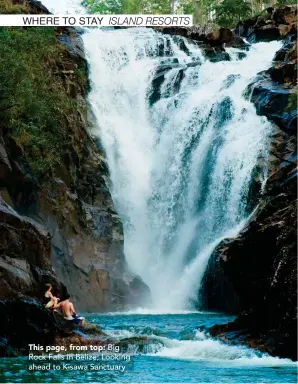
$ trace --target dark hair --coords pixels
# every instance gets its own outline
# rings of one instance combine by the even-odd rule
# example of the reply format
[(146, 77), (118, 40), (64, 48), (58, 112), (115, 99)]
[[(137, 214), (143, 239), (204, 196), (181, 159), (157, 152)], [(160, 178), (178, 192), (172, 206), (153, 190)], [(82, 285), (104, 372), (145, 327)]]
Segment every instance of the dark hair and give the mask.
[(70, 295), (68, 293), (65, 297), (65, 301), (66, 300), (70, 299)]

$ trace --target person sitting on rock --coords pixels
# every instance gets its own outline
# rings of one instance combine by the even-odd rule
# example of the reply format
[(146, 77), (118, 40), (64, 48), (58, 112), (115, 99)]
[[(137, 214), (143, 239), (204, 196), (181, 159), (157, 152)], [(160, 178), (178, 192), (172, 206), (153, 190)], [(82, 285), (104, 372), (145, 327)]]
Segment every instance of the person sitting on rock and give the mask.
[(50, 284), (46, 284), (47, 291), (45, 292), (44, 297), (44, 302), (45, 308), (50, 309), (54, 309), (57, 307), (58, 301), (61, 300), (57, 297), (53, 296), (52, 292), (52, 285)]
[(76, 325), (80, 325), (84, 326), (86, 323), (85, 318), (77, 315), (73, 305), (70, 301), (70, 295), (67, 295), (65, 300), (60, 302), (57, 306), (56, 308), (60, 308), (64, 317), (64, 319), (71, 321), (73, 321)]

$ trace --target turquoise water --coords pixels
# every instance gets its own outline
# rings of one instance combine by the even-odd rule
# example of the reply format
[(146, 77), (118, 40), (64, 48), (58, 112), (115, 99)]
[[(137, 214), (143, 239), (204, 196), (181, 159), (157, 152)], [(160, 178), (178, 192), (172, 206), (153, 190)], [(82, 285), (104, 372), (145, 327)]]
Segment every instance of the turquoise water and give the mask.
[[(126, 367), (124, 372), (101, 372), (89, 370), (81, 371), (76, 370), (72, 371), (42, 371), (28, 372), (28, 362), (27, 358), (0, 359), (0, 381), (5, 383), (12, 382), (54, 382), (58, 383), (77, 382), (86, 382), (90, 383), (103, 382), (134, 383), (160, 383), (164, 382), (175, 383), (297, 383), (297, 372), (295, 363), (285, 359), (274, 358), (243, 346), (231, 346), (211, 338), (205, 329), (213, 324), (227, 322), (233, 318), (221, 314), (196, 312), (198, 313), (164, 314), (143, 314), (139, 313), (115, 314), (92, 314), (87, 316), (88, 320), (101, 326), (108, 335), (116, 340), (125, 340), (126, 347), (121, 356), (129, 356), (130, 361), (118, 363)], [(78, 365), (86, 364), (90, 369), (92, 362), (87, 361), (72, 363)], [(144, 335), (148, 341), (144, 344)], [(64, 362), (58, 362), (62, 368)]]

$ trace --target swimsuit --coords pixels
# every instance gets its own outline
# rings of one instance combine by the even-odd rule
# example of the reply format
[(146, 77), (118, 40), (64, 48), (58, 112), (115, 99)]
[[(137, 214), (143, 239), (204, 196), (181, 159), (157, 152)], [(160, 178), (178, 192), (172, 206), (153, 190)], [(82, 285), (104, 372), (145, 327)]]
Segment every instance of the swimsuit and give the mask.
[(78, 316), (75, 313), (74, 315), (66, 317), (63, 318), (66, 320), (72, 321), (77, 325), (79, 325), (83, 320), (83, 318)]

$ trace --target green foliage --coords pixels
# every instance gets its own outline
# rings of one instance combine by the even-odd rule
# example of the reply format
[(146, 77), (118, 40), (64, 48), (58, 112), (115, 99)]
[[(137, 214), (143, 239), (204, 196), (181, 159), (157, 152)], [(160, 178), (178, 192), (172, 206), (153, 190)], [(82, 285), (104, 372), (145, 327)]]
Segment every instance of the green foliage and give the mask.
[(85, 0), (81, 3), (92, 13), (109, 14), (121, 14), (123, 9), (123, 8), (122, 4), (120, 0), (100, 0), (96, 1), (92, 0)]
[(46, 173), (54, 173), (55, 169), (59, 164), (64, 153), (67, 140), (67, 122), (66, 117), (73, 111), (72, 100), (67, 94), (57, 68), (58, 62), (62, 57), (64, 48), (56, 43), (55, 29), (51, 28), (32, 28), (0, 27), (0, 121), (12, 129), (12, 133), (18, 144), (25, 150), (26, 156), (33, 170), (41, 180)]
[(243, 0), (223, 0), (220, 4), (214, 7), (216, 14), (216, 20), (218, 24), (224, 27), (230, 27), (234, 26), (242, 19), (249, 18), (251, 15), (251, 8), (247, 1)]
[[(181, 0), (180, 5), (180, 9), (181, 13), (186, 14), (192, 14), (194, 15), (194, 22), (201, 23), (214, 22), (214, 20), (212, 20), (212, 15), (213, 17), (215, 12), (214, 9), (215, 6), (218, 1), (214, 0), (199, 0), (198, 5), (198, 15), (195, 15), (195, 7), (194, 5), (195, 1), (193, 0)], [(195, 20), (197, 18), (198, 16), (198, 20)]]
[[(215, 23), (221, 26), (233, 28), (239, 21), (260, 13), (274, 2), (276, 5), (287, 4), (293, 4), (294, 0), (207, 0), (199, 0), (198, 5), (197, 16), (195, 13), (195, 0), (182, 0), (175, 2), (177, 6), (176, 13), (189, 14), (193, 14), (197, 23)], [(90, 13), (111, 14), (166, 14), (171, 13), (171, 5), (174, 0), (83, 0), (81, 5), (85, 6)]]
[(90, 13), (111, 14), (155, 14), (157, 13), (162, 14), (166, 14), (170, 13), (170, 0), (83, 0), (81, 5), (85, 6)]
[(17, 14), (28, 13), (28, 8), (26, 4), (15, 4), (10, 0), (0, 0), (0, 14)]
[(298, 3), (294, 0), (277, 0), (277, 4), (278, 6), (283, 5), (294, 5)]
[[(286, 4), (295, 4), (295, 0), (206, 0), (198, 0), (198, 14), (195, 16), (195, 0), (181, 0), (176, 2), (176, 13), (189, 14), (193, 14), (195, 19), (198, 18), (197, 22), (202, 23), (207, 23), (211, 22), (223, 26), (233, 28), (239, 21), (261, 13), (265, 9), (273, 4), (276, 6)], [(171, 5), (174, 0), (83, 0), (81, 5), (85, 6), (90, 13), (111, 14), (166, 14), (171, 13)]]
[(195, 0), (180, 0), (178, 11), (184, 14), (193, 14), (195, 18), (198, 18), (197, 22), (202, 23), (208, 23), (212, 22), (225, 27), (234, 28), (239, 21), (253, 16), (259, 14), (274, 3), (275, 6), (286, 4), (295, 4), (295, 0), (262, 0), (264, 1), (256, 0), (198, 0), (198, 15), (195, 15)]

